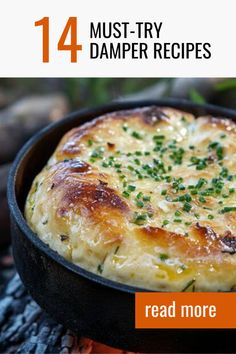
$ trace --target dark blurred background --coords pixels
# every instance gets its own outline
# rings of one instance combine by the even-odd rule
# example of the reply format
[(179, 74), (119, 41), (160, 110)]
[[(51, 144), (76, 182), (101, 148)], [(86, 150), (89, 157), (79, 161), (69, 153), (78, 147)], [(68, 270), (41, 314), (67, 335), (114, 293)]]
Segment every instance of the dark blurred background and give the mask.
[(124, 78), (73, 78), (63, 79), (59, 78), (27, 79), (0, 79), (0, 290), (4, 282), (11, 274), (13, 270), (12, 263), (12, 258), (9, 252), (10, 239), (9, 216), (6, 195), (6, 186), (8, 173), (12, 162), (16, 154), (27, 139), (44, 126), (52, 122), (60, 119), (69, 112), (77, 109), (99, 105), (116, 100), (123, 101), (127, 100), (154, 99), (166, 97), (184, 98), (199, 103), (210, 103), (236, 109), (236, 79), (202, 78), (176, 78), (170, 79)]

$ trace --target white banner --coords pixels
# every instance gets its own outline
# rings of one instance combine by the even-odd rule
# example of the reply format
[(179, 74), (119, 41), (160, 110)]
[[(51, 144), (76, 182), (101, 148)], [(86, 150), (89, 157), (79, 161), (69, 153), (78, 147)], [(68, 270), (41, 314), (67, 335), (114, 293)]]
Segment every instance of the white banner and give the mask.
[(74, 0), (61, 1), (45, 0), (8, 0), (1, 3), (0, 20), (0, 77), (232, 77), (236, 75), (235, 15), (236, 11), (236, 0), (231, 0), (177, 0), (121, 0), (117, 1), (107, 0), (88, 0), (84, 1)]

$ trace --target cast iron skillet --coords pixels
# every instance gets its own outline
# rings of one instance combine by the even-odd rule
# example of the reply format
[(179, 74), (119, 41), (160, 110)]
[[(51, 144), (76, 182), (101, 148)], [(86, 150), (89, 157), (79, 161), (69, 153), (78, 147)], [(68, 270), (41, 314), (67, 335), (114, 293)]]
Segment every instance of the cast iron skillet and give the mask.
[(201, 106), (187, 101), (174, 99), (172, 100), (150, 101), (143, 101), (127, 103), (117, 103), (89, 110), (83, 110), (70, 114), (64, 119), (45, 128), (28, 141), (16, 157), (9, 175), (8, 190), (8, 195), (11, 217), (13, 252), (17, 269), (23, 282), (36, 302), (58, 321), (79, 334), (113, 346), (132, 351), (147, 352), (173, 352), (177, 353), (204, 352), (235, 352), (234, 336), (236, 335), (236, 330), (193, 330), (189, 329), (179, 330), (174, 329), (168, 330), (161, 329), (153, 330), (134, 330), (134, 291), (146, 290), (121, 284), (91, 273), (67, 261), (52, 250), (33, 233), (27, 225), (23, 215), (25, 200), (31, 184), (34, 178), (44, 166), (61, 138), (68, 130), (107, 112), (153, 105), (174, 107), (198, 115), (208, 114), (236, 119), (236, 112), (210, 105)]

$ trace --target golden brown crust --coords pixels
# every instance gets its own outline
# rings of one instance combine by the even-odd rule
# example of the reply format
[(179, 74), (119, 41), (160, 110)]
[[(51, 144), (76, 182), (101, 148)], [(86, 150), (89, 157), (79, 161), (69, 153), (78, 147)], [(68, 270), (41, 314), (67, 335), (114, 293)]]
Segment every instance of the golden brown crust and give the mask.
[(192, 239), (183, 235), (172, 232), (169, 232), (161, 228), (147, 226), (140, 229), (140, 235), (144, 241), (153, 242), (153, 246), (157, 245), (161, 245), (165, 248), (174, 248), (176, 252), (184, 257), (188, 257), (193, 260), (203, 258), (211, 258), (214, 260), (215, 256), (218, 256), (218, 259), (222, 258), (222, 253), (227, 253), (232, 254), (236, 253), (236, 237), (227, 231), (224, 235), (220, 235), (216, 234), (212, 228), (208, 226), (202, 226), (198, 223), (192, 228), (191, 232), (196, 237)]
[(196, 118), (190, 114), (166, 107), (162, 108), (153, 106), (107, 114), (92, 121), (65, 134), (47, 165), (34, 181), (26, 203), (26, 217), (29, 224), (39, 237), (69, 260), (103, 276), (122, 282), (156, 290), (183, 290), (191, 280), (196, 291), (229, 290), (236, 285), (236, 223), (235, 216), (236, 162), (234, 158), (236, 151), (236, 125), (232, 120), (207, 116)]

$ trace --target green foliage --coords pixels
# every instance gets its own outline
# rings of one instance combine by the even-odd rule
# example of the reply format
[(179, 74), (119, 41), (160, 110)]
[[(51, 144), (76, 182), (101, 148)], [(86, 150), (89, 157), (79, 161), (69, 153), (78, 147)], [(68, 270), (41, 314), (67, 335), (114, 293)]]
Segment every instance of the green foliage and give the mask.
[(192, 102), (199, 104), (205, 104), (206, 102), (205, 98), (195, 89), (191, 89), (189, 93), (189, 97)]
[(225, 80), (224, 80), (215, 84), (215, 90), (218, 91), (225, 91), (233, 89), (236, 89), (236, 79), (227, 79)]
[(134, 93), (156, 83), (158, 79), (124, 78), (69, 78), (64, 80), (65, 82), (65, 91), (69, 98), (73, 107), (77, 107), (97, 105), (107, 103), (119, 97), (129, 94)]

